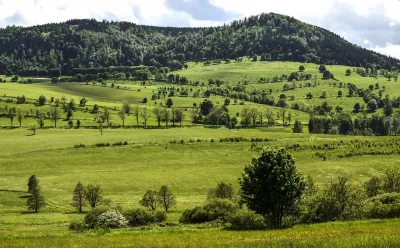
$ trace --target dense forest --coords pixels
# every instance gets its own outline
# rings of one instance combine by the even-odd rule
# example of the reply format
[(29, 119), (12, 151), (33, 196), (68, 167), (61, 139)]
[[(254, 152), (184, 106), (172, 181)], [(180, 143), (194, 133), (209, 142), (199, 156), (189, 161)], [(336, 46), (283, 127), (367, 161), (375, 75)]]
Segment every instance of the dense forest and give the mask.
[(106, 68), (112, 66), (142, 66), (167, 67), (171, 70), (183, 69), (185, 61), (193, 61), (233, 59), (245, 56), (253, 57), (258, 54), (262, 60), (271, 61), (291, 61), (310, 62), (324, 64), (337, 64), (375, 68), (391, 69), (399, 66), (399, 60), (364, 49), (346, 41), (339, 36), (324, 29), (304, 23), (291, 17), (270, 13), (242, 19), (220, 27), (198, 28), (183, 28), (146, 26), (125, 22), (111, 22), (105, 21), (99, 22), (93, 19), (71, 20), (64, 23), (55, 23), (30, 27), (22, 27), (10, 26), (4, 29), (0, 29), (0, 74), (15, 74), (22, 70), (41, 70), (40, 76), (46, 76), (46, 71), (60, 70), (63, 75), (73, 74), (73, 68)]

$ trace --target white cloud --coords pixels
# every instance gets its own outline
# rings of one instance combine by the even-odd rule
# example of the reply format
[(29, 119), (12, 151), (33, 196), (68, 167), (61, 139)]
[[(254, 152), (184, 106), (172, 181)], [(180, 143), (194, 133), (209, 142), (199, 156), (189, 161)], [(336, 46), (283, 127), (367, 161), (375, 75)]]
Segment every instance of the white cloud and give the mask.
[(389, 43), (384, 47), (378, 47), (372, 49), (375, 51), (392, 57), (399, 58), (400, 58), (400, 45), (394, 45)]

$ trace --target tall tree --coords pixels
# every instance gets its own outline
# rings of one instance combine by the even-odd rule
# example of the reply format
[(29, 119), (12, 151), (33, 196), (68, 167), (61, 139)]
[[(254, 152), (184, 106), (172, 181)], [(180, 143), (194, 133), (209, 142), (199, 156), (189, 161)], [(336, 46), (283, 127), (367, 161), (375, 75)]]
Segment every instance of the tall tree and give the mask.
[(72, 206), (77, 209), (78, 213), (82, 213), (83, 208), (85, 201), (85, 187), (80, 183), (82, 182), (78, 182), (73, 192), (72, 202)]
[(122, 121), (123, 123), (122, 127), (123, 126), (124, 127), (126, 116), (126, 111), (123, 107), (118, 113), (118, 115)]
[(15, 107), (11, 107), (13, 108), (9, 108), (8, 111), (8, 118), (9, 118), (11, 123), (11, 127), (13, 127), (13, 121), (16, 115), (16, 111)]
[(163, 108), (161, 106), (157, 105), (157, 106), (153, 108), (153, 112), (158, 123), (158, 127), (162, 126), (161, 125), (161, 121), (163, 116)]
[(123, 101), (123, 105), (122, 108), (127, 115), (131, 114), (130, 113), (131, 107), (129, 102), (127, 101)]
[(150, 209), (151, 210), (156, 210), (157, 208), (157, 204), (159, 201), (159, 193), (153, 190), (148, 190), (143, 197), (139, 202), (139, 204)]
[(51, 106), (50, 113), (51, 117), (54, 123), (55, 127), (57, 127), (57, 121), (59, 120), (60, 116), (60, 112), (58, 108), (54, 106), (52, 108)]
[(163, 185), (160, 189), (159, 194), (159, 199), (160, 205), (161, 203), (164, 208), (167, 213), (168, 211), (168, 210), (176, 205), (176, 200), (175, 196), (172, 192), (167, 186)]
[(162, 111), (162, 119), (165, 123), (166, 127), (168, 127), (168, 123), (171, 117), (171, 113), (169, 109), (165, 108), (163, 108)]
[(241, 195), (243, 202), (247, 204), (248, 208), (264, 216), (273, 227), (281, 227), (283, 217), (289, 214), (300, 198), (305, 187), (305, 183), (301, 175), (297, 170), (295, 166), (295, 161), (291, 154), (287, 152), (283, 147), (277, 150), (267, 149), (263, 149), (261, 155), (252, 159), (251, 163), (246, 165), (243, 174), (239, 181), (241, 188)]
[(38, 213), (41, 208), (45, 205), (45, 200), (41, 192), (41, 188), (39, 184), (39, 182), (36, 178), (36, 183), (34, 184), (32, 184), (32, 188), (30, 190), (30, 194), (32, 194), (28, 197), (26, 205), (27, 205), (28, 209), (28, 210), (32, 210), (36, 213)]
[(18, 122), (19, 122), (19, 126), (22, 127), (22, 122), (24, 115), (23, 116), (23, 111), (20, 109), (18, 109), (16, 114)]
[(37, 175), (31, 175), (33, 176), (29, 177), (28, 182), (28, 191), (30, 194), (32, 190), (38, 185), (39, 181), (36, 176)]
[(132, 112), (136, 119), (137, 125), (138, 127), (139, 125), (139, 118), (141, 110), (140, 106), (139, 105), (135, 105), (132, 110)]
[(111, 126), (110, 125), (111, 114), (108, 108), (106, 107), (105, 106), (104, 111), (102, 115), (102, 119), (107, 122), (107, 126)]
[(147, 125), (147, 122), (150, 117), (150, 112), (148, 108), (146, 107), (142, 107), (144, 108), (141, 108), (140, 114), (143, 120), (144, 127), (148, 126)]
[(89, 184), (86, 188), (85, 194), (85, 198), (88, 202), (92, 209), (96, 208), (97, 206), (101, 204), (103, 197), (103, 193), (100, 186), (99, 185), (95, 185)]

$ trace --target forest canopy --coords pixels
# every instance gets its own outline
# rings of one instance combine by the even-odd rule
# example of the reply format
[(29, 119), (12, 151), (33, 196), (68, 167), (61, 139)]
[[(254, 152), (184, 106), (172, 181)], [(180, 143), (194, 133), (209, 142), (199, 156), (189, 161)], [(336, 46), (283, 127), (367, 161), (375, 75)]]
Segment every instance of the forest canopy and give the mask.
[(37, 76), (57, 76), (59, 70), (62, 75), (73, 74), (74, 68), (107, 68), (111, 66), (153, 66), (158, 68), (167, 67), (172, 70), (178, 70), (183, 68), (186, 61), (197, 61), (223, 59), (233, 59), (245, 56), (253, 57), (257, 55), (266, 61), (288, 61), (311, 62), (319, 64), (334, 64), (390, 69), (399, 67), (399, 60), (373, 52), (350, 43), (333, 33), (321, 28), (304, 23), (292, 17), (270, 13), (245, 18), (220, 27), (194, 28), (159, 27), (139, 25), (127, 22), (114, 22), (104, 21), (100, 22), (93, 19), (72, 20), (62, 23), (53, 23), (44, 25), (29, 27), (10, 26), (0, 30), (0, 74), (15, 74), (21, 71), (33, 70), (38, 72)]

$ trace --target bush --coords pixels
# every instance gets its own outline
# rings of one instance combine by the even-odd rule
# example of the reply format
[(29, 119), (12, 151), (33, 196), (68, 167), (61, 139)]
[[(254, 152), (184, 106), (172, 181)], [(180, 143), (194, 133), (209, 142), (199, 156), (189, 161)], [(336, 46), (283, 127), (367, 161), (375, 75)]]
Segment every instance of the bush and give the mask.
[(77, 232), (82, 232), (88, 229), (88, 225), (87, 225), (84, 223), (77, 222), (73, 222), (69, 224), (69, 230)]
[(371, 198), (369, 201), (369, 208), (368, 217), (371, 218), (396, 218), (400, 217), (400, 194), (398, 193), (385, 193)]
[(224, 199), (213, 199), (205, 205), (201, 207), (198, 206), (193, 209), (185, 210), (182, 215), (179, 221), (182, 223), (202, 223), (212, 221), (220, 220), (224, 222), (228, 222), (230, 217), (239, 209), (238, 205), (231, 201)]
[(84, 219), (84, 223), (86, 224), (88, 228), (93, 228), (97, 227), (97, 221), (99, 216), (104, 213), (108, 211), (107, 210), (103, 208), (97, 208), (87, 213)]
[(164, 222), (167, 218), (166, 213), (162, 211), (154, 211), (142, 209), (133, 209), (135, 210), (130, 210), (124, 213), (124, 215), (128, 222), (128, 225), (132, 227), (146, 225), (154, 223)]
[(128, 223), (124, 216), (118, 211), (116, 210), (108, 210), (110, 211), (105, 212), (98, 216), (97, 221), (97, 226), (104, 228), (121, 228), (127, 226), (127, 222)]
[(247, 210), (240, 210), (233, 214), (229, 220), (230, 225), (228, 229), (237, 230), (258, 230), (266, 228), (265, 221), (264, 223), (264, 218), (260, 215), (255, 213), (255, 212)]
[(184, 224), (191, 223), (202, 223), (210, 221), (209, 218), (208, 214), (202, 207), (198, 206), (194, 207), (196, 208), (191, 209), (187, 209), (183, 212), (181, 217), (179, 220), (180, 223), (186, 223)]

